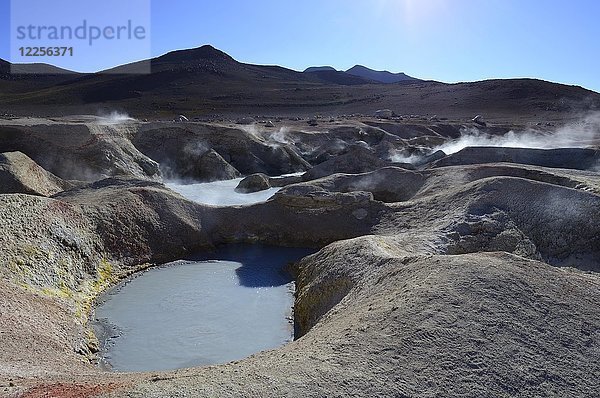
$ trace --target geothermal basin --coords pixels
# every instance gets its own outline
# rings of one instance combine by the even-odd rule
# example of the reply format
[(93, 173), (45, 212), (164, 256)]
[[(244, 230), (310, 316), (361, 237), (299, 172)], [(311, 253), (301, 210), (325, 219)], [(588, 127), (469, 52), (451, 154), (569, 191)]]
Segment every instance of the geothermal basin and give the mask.
[(116, 371), (155, 371), (224, 363), (246, 357), (254, 353), (278, 347), (293, 339), (293, 302), (294, 284), (291, 276), (286, 270), (287, 265), (311, 253), (310, 249), (295, 249), (253, 245), (230, 245), (213, 252), (151, 269), (134, 278), (125, 281), (101, 297), (95, 310), (94, 328), (100, 342), (101, 365)]

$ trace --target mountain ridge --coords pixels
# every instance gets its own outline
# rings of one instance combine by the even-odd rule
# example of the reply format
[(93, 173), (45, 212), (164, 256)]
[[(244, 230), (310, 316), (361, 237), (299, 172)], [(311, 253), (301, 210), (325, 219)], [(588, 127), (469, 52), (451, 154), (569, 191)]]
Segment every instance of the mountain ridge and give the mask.
[(125, 110), (136, 116), (163, 117), (174, 114), (208, 115), (215, 114), (260, 114), (307, 115), (326, 112), (332, 114), (371, 114), (378, 109), (390, 109), (401, 115), (430, 115), (463, 119), (482, 114), (489, 120), (492, 116), (529, 119), (537, 121), (560, 118), (589, 110), (600, 110), (600, 94), (578, 87), (532, 79), (511, 79), (449, 84), (432, 81), (411, 80), (388, 84), (328, 68), (310, 72), (301, 72), (279, 66), (256, 65), (239, 62), (227, 54), (211, 46), (204, 46), (193, 49), (172, 51), (150, 60), (152, 73), (135, 75), (119, 73), (135, 66), (135, 63), (113, 68), (110, 73), (39, 75), (10, 75), (10, 63), (0, 63), (0, 69), (6, 69), (6, 73), (0, 73), (0, 113), (27, 115), (42, 112), (49, 115), (97, 113), (99, 109), (114, 109)]
[(336, 69), (330, 66), (316, 66), (314, 67), (309, 67), (304, 70), (303, 73), (319, 72), (324, 71), (337, 71)]
[(386, 70), (382, 71), (379, 71), (371, 69), (362, 65), (355, 65), (355, 66), (347, 70), (346, 73), (387, 84), (391, 83), (406, 82), (413, 82), (422, 81), (421, 79), (417, 79), (402, 72), (398, 73), (393, 73)]

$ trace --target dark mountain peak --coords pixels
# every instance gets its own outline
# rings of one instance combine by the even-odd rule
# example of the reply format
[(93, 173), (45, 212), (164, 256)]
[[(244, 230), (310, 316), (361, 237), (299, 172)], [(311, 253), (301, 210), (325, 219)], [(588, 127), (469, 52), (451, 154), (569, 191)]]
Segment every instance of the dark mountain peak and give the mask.
[(159, 57), (156, 60), (163, 62), (184, 62), (197, 61), (199, 60), (235, 62), (235, 60), (227, 54), (209, 45), (204, 45), (197, 48), (173, 51)]
[(346, 71), (348, 73), (352, 72), (352, 71), (356, 72), (361, 71), (368, 71), (375, 72), (375, 71), (362, 65), (357, 64), (357, 65), (354, 66)]
[(411, 82), (421, 81), (420, 80), (407, 75), (404, 73), (392, 73), (388, 71), (377, 71), (369, 68), (362, 65), (355, 65), (355, 66), (346, 71), (346, 73), (368, 79), (383, 83)]
[(310, 67), (303, 71), (306, 72), (319, 72), (326, 71), (334, 72), (338, 71), (334, 68), (330, 66), (320, 66), (316, 67)]
[(355, 85), (373, 83), (377, 83), (377, 82), (358, 76), (349, 74), (343, 71), (339, 71), (330, 66), (320, 66), (316, 67), (310, 67), (303, 71), (311, 79), (317, 79), (323, 82), (344, 85)]
[(358, 76), (349, 74), (343, 71), (339, 71), (330, 66), (319, 66), (315, 67), (310, 67), (303, 71), (311, 78), (318, 78), (321, 82), (345, 85), (353, 85), (373, 83), (377, 83), (375, 81)]

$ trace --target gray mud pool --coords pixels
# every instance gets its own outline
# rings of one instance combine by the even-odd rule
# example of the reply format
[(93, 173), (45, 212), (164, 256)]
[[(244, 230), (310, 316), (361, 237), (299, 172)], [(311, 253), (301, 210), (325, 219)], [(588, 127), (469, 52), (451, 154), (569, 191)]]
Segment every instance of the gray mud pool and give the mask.
[(263, 202), (267, 200), (280, 190), (280, 188), (272, 188), (258, 192), (245, 194), (236, 192), (235, 189), (242, 180), (241, 178), (230, 180), (206, 183), (184, 184), (168, 183), (166, 186), (192, 201), (199, 203), (217, 206), (225, 206), (248, 205)]
[(166, 370), (223, 363), (243, 358), (257, 352), (278, 347), (293, 339), (292, 311), (294, 283), (284, 267), (313, 252), (307, 249), (290, 249), (256, 245), (236, 245), (223, 247), (212, 253), (172, 263), (149, 270), (134, 278), (126, 281), (105, 294), (96, 306), (94, 328), (100, 341), (102, 364), (116, 371), (143, 371)]
[[(250, 193), (241, 193), (234, 191), (243, 178), (236, 179), (203, 183), (182, 184), (174, 182), (164, 184), (169, 188), (190, 200), (198, 203), (216, 206), (235, 206), (250, 205), (267, 201), (269, 199), (278, 192), (282, 188), (270, 188), (262, 191)], [(279, 177), (299, 176), (304, 173), (300, 172), (278, 176)]]

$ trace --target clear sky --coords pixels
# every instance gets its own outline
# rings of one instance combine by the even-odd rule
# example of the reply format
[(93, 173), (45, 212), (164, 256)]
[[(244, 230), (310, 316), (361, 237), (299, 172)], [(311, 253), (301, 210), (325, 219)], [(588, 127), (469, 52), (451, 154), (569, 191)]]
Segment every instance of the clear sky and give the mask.
[[(416, 77), (450, 82), (479, 80), (490, 78), (531, 77), (578, 85), (600, 92), (600, 0), (304, 0), (300, 1), (284, 0), (152, 0), (152, 54), (156, 56), (172, 50), (211, 44), (243, 62), (280, 65), (298, 70), (317, 65), (330, 65), (339, 69), (346, 69), (356, 64), (398, 72), (402, 71)], [(0, 33), (3, 39), (8, 37), (8, 0), (0, 0)], [(9, 59), (8, 40), (1, 40), (0, 58)], [(92, 57), (84, 68), (103, 67), (101, 60)], [(125, 52), (114, 55), (124, 62), (132, 61)], [(69, 10), (55, 10), (64, 13)]]

